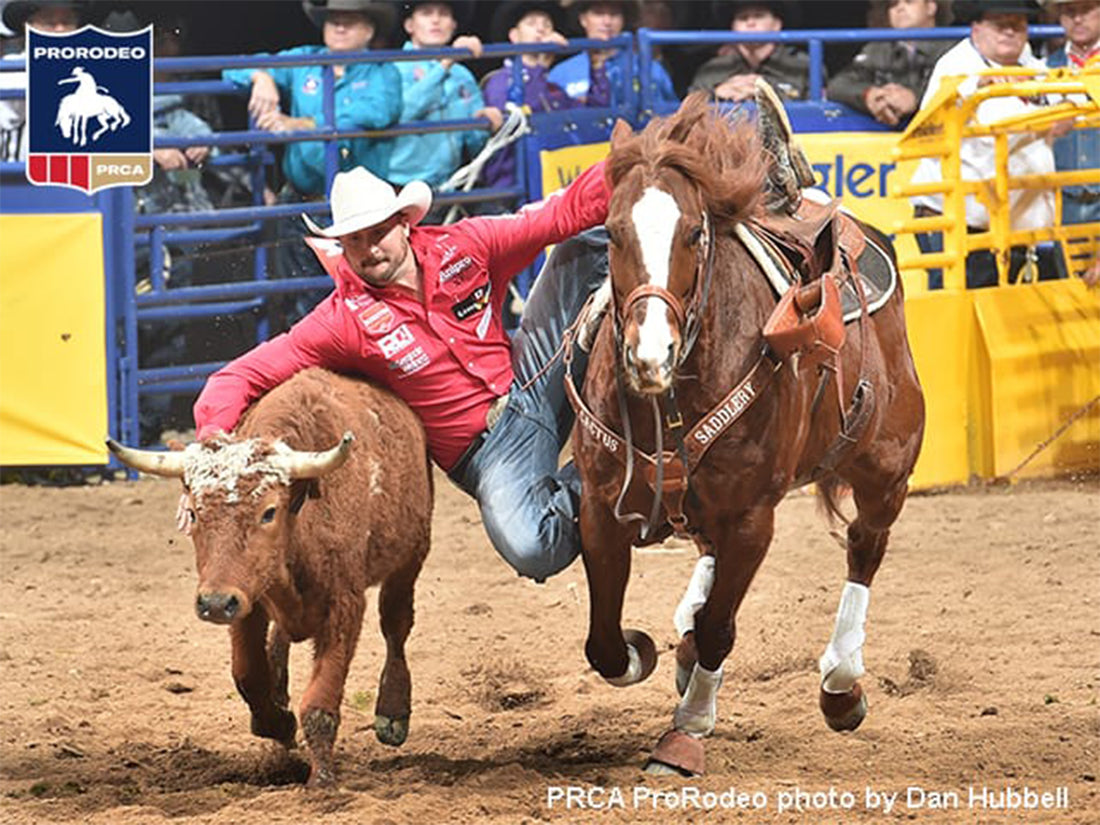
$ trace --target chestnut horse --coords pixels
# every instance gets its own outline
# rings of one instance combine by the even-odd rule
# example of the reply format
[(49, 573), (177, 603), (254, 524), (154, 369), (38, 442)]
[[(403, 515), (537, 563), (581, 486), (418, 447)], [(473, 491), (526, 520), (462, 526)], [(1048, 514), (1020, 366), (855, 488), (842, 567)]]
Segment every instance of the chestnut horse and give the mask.
[[(828, 512), (839, 517), (838, 495), (843, 486), (851, 487), (857, 515), (847, 528), (847, 569), (833, 635), (821, 660), (821, 708), (833, 729), (854, 729), (867, 709), (859, 684), (869, 587), (882, 559), (891, 527), (902, 507), (923, 434), (924, 402), (907, 340), (901, 286), (870, 316), (864, 300), (859, 320), (839, 329), (846, 339), (824, 373), (811, 358), (783, 357), (765, 345), (764, 330), (778, 302), (739, 226), (766, 218), (762, 198), (770, 158), (753, 123), (720, 118), (695, 94), (667, 119), (653, 121), (638, 135), (620, 120), (613, 132), (607, 173), (613, 190), (608, 219), (612, 323), (603, 324), (593, 345), (582, 393), (567, 381), (578, 415), (573, 452), (584, 486), (579, 519), (590, 594), (590, 626), (585, 655), (607, 681), (620, 687), (644, 680), (656, 665), (655, 645), (644, 632), (621, 629), (622, 604), (631, 564), (631, 547), (676, 533), (693, 536), (702, 553), (674, 619), (682, 640), (677, 651), (677, 687), (682, 697), (669, 732), (659, 742), (647, 770), (702, 772), (702, 738), (713, 731), (723, 663), (736, 641), (735, 614), (772, 540), (775, 508), (791, 487), (814, 480)], [(882, 250), (884, 260), (895, 258), (889, 241), (873, 229), (844, 218)], [(841, 430), (857, 407), (863, 411), (858, 425)]]

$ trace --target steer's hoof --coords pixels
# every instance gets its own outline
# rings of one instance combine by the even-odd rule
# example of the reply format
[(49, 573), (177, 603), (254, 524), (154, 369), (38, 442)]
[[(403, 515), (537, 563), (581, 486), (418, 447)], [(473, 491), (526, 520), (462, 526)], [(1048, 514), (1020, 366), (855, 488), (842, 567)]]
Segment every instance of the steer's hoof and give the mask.
[(705, 763), (704, 745), (700, 739), (672, 728), (662, 735), (644, 767), (646, 773), (652, 775), (678, 775), (686, 777), (700, 776), (704, 773)]
[(820, 693), (819, 704), (828, 725), (833, 731), (852, 731), (859, 727), (867, 713), (867, 700), (858, 681), (853, 686), (851, 690), (843, 694), (830, 693), (822, 689)]
[(400, 746), (405, 742), (408, 734), (410, 717), (408, 715), (399, 717), (388, 717), (381, 715), (375, 715), (374, 726), (377, 739), (384, 744), (392, 746)]
[(626, 629), (623, 634), (626, 644), (635, 648), (639, 657), (641, 668), (638, 676), (632, 683), (640, 683), (649, 677), (655, 669), (657, 664), (657, 652), (655, 644), (651, 638), (641, 630), (633, 629)]

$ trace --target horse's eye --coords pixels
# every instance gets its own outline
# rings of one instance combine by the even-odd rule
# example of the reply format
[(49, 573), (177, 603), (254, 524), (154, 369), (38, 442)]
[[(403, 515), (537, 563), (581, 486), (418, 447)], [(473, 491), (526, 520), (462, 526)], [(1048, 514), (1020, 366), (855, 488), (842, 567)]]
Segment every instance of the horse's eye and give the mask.
[(691, 230), (689, 237), (689, 245), (696, 245), (701, 241), (703, 230), (701, 225)]
[(260, 520), (260, 524), (266, 524), (271, 522), (275, 519), (276, 509), (274, 506), (269, 506), (263, 513)]

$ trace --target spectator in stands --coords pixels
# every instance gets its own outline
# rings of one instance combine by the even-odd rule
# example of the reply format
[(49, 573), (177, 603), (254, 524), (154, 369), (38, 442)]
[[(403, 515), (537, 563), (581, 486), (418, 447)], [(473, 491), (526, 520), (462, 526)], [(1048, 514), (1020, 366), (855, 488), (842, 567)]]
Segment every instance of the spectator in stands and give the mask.
[[(827, 88), (828, 97), (874, 117), (877, 121), (893, 127), (902, 126), (917, 109), (935, 63), (950, 47), (950, 42), (933, 40), (869, 42), (847, 67), (829, 81)], [(889, 24), (893, 29), (930, 28), (937, 26), (938, 3), (934, 0), (885, 0)]]
[[(478, 83), (470, 71), (452, 58), (398, 61), (403, 100), (400, 122), (461, 120), (487, 117), (494, 132), (501, 127), (503, 117), (499, 109), (486, 107)], [(458, 132), (453, 131), (406, 135), (396, 138), (388, 178), (392, 183), (403, 185), (413, 180), (422, 180), (435, 188), (440, 186), (467, 160), (477, 154), (488, 140), (489, 134), (484, 128)], [(470, 4), (452, 2), (414, 2), (405, 4), (403, 27), (409, 39), (404, 46), (404, 50), (435, 49), (449, 47), (469, 49), (478, 58), (483, 48), (479, 37), (466, 35), (455, 38), (460, 18), (466, 23)]]
[[(922, 102), (922, 108), (930, 103), (944, 78), (959, 75), (967, 76), (958, 87), (959, 95), (968, 96), (989, 83), (1011, 81), (1012, 77), (978, 76), (979, 72), (992, 68), (1016, 66), (1039, 68), (1043, 65), (1033, 57), (1028, 41), (1028, 21), (1036, 16), (1039, 7), (1029, 0), (957, 0), (954, 7), (958, 22), (970, 24), (970, 36), (956, 44), (937, 61)], [(1053, 173), (1052, 133), (1024, 133), (1013, 135), (1009, 145), (1008, 173), (1013, 177)], [(1010, 195), (1010, 219), (1013, 230), (1051, 227), (1054, 221), (1054, 192), (1044, 189), (1014, 190)], [(1052, 247), (1042, 248), (1038, 259), (1034, 248), (1019, 246), (1011, 249), (1010, 281), (1015, 281), (1026, 265), (1028, 278), (1037, 267), (1040, 280), (1065, 276), (1060, 251)], [(993, 137), (966, 138), (959, 149), (964, 180), (995, 179), (995, 149)], [(1008, 96), (987, 99), (976, 111), (977, 122), (988, 123), (1046, 106), (1047, 101)], [(967, 287), (974, 288), (998, 284), (994, 254), (982, 250), (970, 253), (967, 260)], [(969, 232), (983, 232), (989, 229), (989, 216), (985, 206), (972, 196), (966, 199), (966, 219)], [(917, 217), (942, 214), (943, 195), (923, 195), (912, 198)], [(922, 183), (942, 180), (940, 159), (922, 158), (912, 181)], [(923, 252), (943, 251), (941, 233), (919, 233), (917, 239)], [(942, 272), (929, 271), (929, 287), (942, 288)]]
[[(475, 216), (441, 228), (417, 225), (430, 208), (431, 189), (416, 180), (395, 194), (390, 185), (360, 168), (338, 175), (331, 190), (333, 224), (325, 230), (306, 220), (317, 237), (309, 240), (335, 282), (335, 290), (295, 327), (236, 359), (209, 378), (194, 407), (198, 439), (233, 429), (248, 403), (299, 371), (315, 365), (372, 378), (403, 398), (424, 423), (431, 456), (459, 487), (478, 500), (485, 529), (497, 550), (521, 574), (540, 581), (570, 565), (580, 549), (578, 525), (580, 478), (572, 462), (558, 470), (558, 454), (571, 433), (573, 416), (563, 390), (564, 364), (556, 355), (564, 331), (607, 275), (606, 233), (601, 230), (570, 237), (605, 221), (610, 194), (602, 163), (598, 163), (554, 197), (529, 205), (508, 219)], [(510, 339), (499, 320), (508, 281), (547, 245), (557, 244), (526, 305), (521, 329)], [(574, 370), (582, 377), (587, 357), (583, 349), (575, 352)]]
[[(248, 108), (258, 128), (275, 132), (303, 130), (326, 125), (323, 112), (323, 66), (312, 65), (224, 70), (223, 78), (239, 86), (252, 86)], [(335, 66), (335, 127), (342, 129), (384, 129), (396, 123), (401, 113), (401, 78), (394, 65), (374, 62), (351, 62)], [(396, 15), (390, 3), (365, 0), (307, 0), (303, 7), (310, 20), (321, 29), (324, 45), (309, 45), (285, 50), (282, 55), (318, 55), (367, 50), (376, 32), (393, 27)], [(321, 200), (326, 192), (324, 142), (307, 141), (287, 143), (281, 164), (287, 180), (277, 198), (282, 203)], [(303, 244), (295, 221), (289, 218), (278, 223), (274, 275), (283, 279), (324, 275), (313, 256)], [(364, 138), (339, 139), (339, 168), (347, 169), (362, 165), (382, 177), (389, 176), (392, 141)], [(298, 295), (286, 310), (289, 324), (304, 315), (321, 294)]]
[[(553, 58), (550, 53), (524, 53), (520, 58), (522, 69), (522, 96), (515, 100), (512, 95), (513, 58), (506, 59), (502, 67), (486, 75), (482, 84), (486, 104), (503, 111), (508, 102), (527, 107), (532, 112), (558, 111), (579, 105), (547, 77)], [(494, 15), (492, 36), (495, 42), (508, 41), (515, 44), (550, 43), (564, 46), (567, 40), (559, 31), (561, 8), (555, 0), (509, 0), (499, 6)], [(482, 182), (487, 187), (510, 186), (516, 182), (515, 153), (511, 147), (506, 147), (491, 157), (482, 174)]]
[[(784, 100), (804, 100), (809, 91), (809, 57), (803, 49), (777, 42), (740, 42), (722, 46), (717, 56), (703, 64), (696, 72), (689, 91), (705, 90), (716, 100), (739, 102), (753, 99), (756, 78), (763, 77)], [(785, 24), (796, 25), (797, 9), (793, 3), (764, 0), (733, 0), (733, 2), (716, 2), (712, 4), (714, 20), (721, 21), (723, 27), (738, 33), (780, 32)]]
[[(47, 0), (38, 2), (8, 2), (3, 6), (2, 19), (4, 26), (16, 36), (22, 38), (28, 26), (47, 33), (63, 34), (75, 31), (83, 24), (87, 6), (87, 2), (53, 2)], [(0, 161), (22, 161), (27, 155), (26, 109), (24, 100), (4, 99), (0, 101)], [(1, 72), (0, 77), (0, 89), (26, 89), (26, 77), (24, 72)], [(25, 53), (22, 48), (4, 55), (3, 59), (25, 62)]]
[[(1066, 44), (1047, 58), (1046, 63), (1051, 68), (1070, 66), (1080, 69), (1090, 60), (1100, 61), (1100, 0), (1052, 0), (1047, 4), (1053, 7), (1066, 34)], [(1054, 143), (1055, 166), (1059, 170), (1100, 169), (1100, 129), (1075, 129)], [(1062, 222), (1066, 224), (1100, 221), (1100, 183), (1084, 186), (1065, 187), (1062, 191)]]
[[(588, 107), (603, 107), (619, 105), (622, 101), (626, 73), (633, 81), (635, 94), (640, 90), (640, 62), (637, 54), (623, 55), (616, 48), (579, 53), (562, 61), (550, 70), (549, 80), (565, 90), (571, 98)], [(640, 3), (636, 0), (561, 0), (561, 7), (575, 11), (577, 23), (586, 39), (609, 40), (636, 26), (640, 16)], [(678, 104), (678, 99), (667, 71), (658, 61), (652, 64), (650, 95), (655, 103)]]

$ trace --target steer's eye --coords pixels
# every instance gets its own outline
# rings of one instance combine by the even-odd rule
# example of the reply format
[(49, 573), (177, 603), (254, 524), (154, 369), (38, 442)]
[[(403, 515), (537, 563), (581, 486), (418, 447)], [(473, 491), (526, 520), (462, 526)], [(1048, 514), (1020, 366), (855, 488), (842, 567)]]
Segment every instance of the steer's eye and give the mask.
[(271, 522), (275, 519), (276, 509), (274, 506), (269, 506), (263, 513), (260, 520), (260, 524), (266, 524)]

